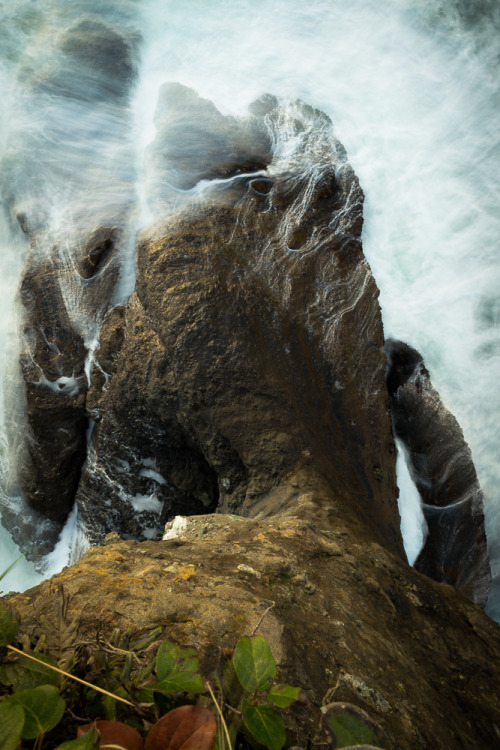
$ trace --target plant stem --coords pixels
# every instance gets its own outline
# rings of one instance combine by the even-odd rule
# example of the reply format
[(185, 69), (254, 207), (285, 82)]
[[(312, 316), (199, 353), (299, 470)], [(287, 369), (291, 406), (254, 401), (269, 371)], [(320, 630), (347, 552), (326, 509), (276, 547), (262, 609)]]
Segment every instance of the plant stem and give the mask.
[(226, 722), (223, 715), (212, 689), (210, 683), (207, 681), (205, 684), (213, 700), (220, 717), (223, 726), (227, 741), (228, 745), (228, 750), (231, 750), (231, 741)]
[(135, 708), (134, 704), (106, 690), (92, 684), (58, 668), (44, 662), (10, 645), (6, 645), (7, 649), (15, 652), (44, 666), (86, 686), (124, 703)]

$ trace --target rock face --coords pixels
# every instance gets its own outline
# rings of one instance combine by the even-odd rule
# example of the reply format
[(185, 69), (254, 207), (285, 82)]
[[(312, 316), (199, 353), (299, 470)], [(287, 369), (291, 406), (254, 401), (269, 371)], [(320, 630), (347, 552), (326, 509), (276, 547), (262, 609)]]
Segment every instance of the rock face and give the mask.
[(221, 649), (232, 649), (242, 635), (262, 634), (269, 642), (278, 663), (278, 681), (303, 687), (311, 704), (286, 711), (287, 746), (329, 748), (318, 731), (321, 704), (342, 700), (364, 709), (386, 732), (385, 750), (449, 750), (498, 747), (500, 720), (500, 627), (453, 587), (435, 582), (411, 568), (361, 528), (353, 528), (351, 520), (331, 513), (334, 492), (326, 486), (323, 491), (301, 493), (291, 514), (285, 509), (268, 521), (221, 514), (190, 517), (181, 537), (155, 542), (116, 541), (90, 550), (78, 563), (26, 593), (7, 597), (21, 613), (21, 631), (37, 632), (42, 615), (52, 619), (62, 587), (69, 602), (68, 621), (78, 621), (78, 640), (87, 642), (109, 634), (114, 626), (142, 633), (161, 625), (163, 637), (198, 649), (204, 674), (211, 678), (220, 659)]
[[(18, 484), (24, 507), (6, 509), (2, 520), (28, 555), (37, 560), (53, 546), (76, 497), (81, 528), (91, 544), (99, 544), (110, 531), (137, 540), (161, 538), (164, 523), (176, 515), (228, 512), (264, 519), (294, 508), (303, 492), (327, 491), (330, 514), (351, 519), (352, 527), (403, 556), (396, 499), (395, 457), (385, 380), (386, 365), (378, 291), (361, 249), (363, 193), (327, 116), (301, 103), (264, 96), (252, 105), (248, 117), (224, 117), (211, 103), (184, 86), (169, 84), (162, 87), (156, 119), (157, 136), (148, 153), (148, 193), (151, 212), (167, 217), (142, 232), (138, 244), (136, 289), (125, 306), (108, 309), (118, 277), (124, 230), (120, 224), (129, 188), (115, 175), (118, 226), (102, 225), (63, 239), (46, 253), (51, 234), (46, 220), (36, 231), (33, 211), (16, 215), (32, 243), (20, 293), (24, 316), (23, 346), (20, 359), (26, 394), (27, 437), (21, 442)], [(429, 383), (404, 370), (406, 359), (396, 344), (388, 344), (394, 429), (410, 450), (431, 533), (417, 565), (430, 576), (454, 584), (479, 603), (486, 601), (489, 577), (480, 491), (470, 456), (456, 421), (443, 408)], [(79, 83), (56, 69), (35, 84), (40, 95), (89, 111), (94, 107), (119, 120), (134, 70), (131, 46), (101, 24), (88, 21), (62, 34), (60, 47), (70, 69), (80, 65), (86, 74)], [(455, 461), (452, 480), (439, 477)], [(100, 49), (103, 63), (96, 66), (94, 51)], [(78, 140), (67, 153), (73, 159), (78, 151)], [(81, 190), (73, 196), (78, 208)]]
[[(361, 247), (363, 193), (326, 116), (302, 104), (265, 97), (254, 104), (248, 118), (227, 118), (189, 89), (172, 84), (163, 89), (149, 165), (151, 207), (165, 218), (142, 232), (138, 243), (136, 288), (126, 304), (105, 310), (115, 281), (118, 228), (103, 223), (79, 245), (75, 263), (97, 321), (104, 316), (95, 356), (75, 317), (59, 300), (57, 286), (27, 269), (21, 292), (27, 314), (25, 372), (29, 416), (35, 447), (24, 492), (58, 523), (76, 489), (81, 527), (92, 544), (102, 544), (110, 531), (114, 542), (90, 550), (78, 563), (31, 591), (9, 597), (21, 613), (23, 628), (35, 633), (41, 615), (51, 613), (62, 584), (70, 600), (69, 616), (79, 619), (79, 634), (89, 639), (116, 626), (145, 632), (161, 624), (165, 637), (198, 648), (205, 675), (211, 675), (222, 648), (233, 648), (241, 635), (261, 634), (268, 638), (280, 667), (280, 679), (305, 688), (312, 706), (289, 710), (289, 745), (322, 747), (317, 731), (320, 705), (334, 700), (351, 702), (365, 709), (386, 731), (386, 749), (494, 747), (498, 742), (500, 629), (458, 590), (427, 578), (406, 564), (399, 528), (394, 446), (386, 380), (386, 361), (377, 289)], [(442, 407), (415, 352), (394, 343), (388, 377), (395, 429), (412, 454), (417, 481), (431, 493), (425, 502), (454, 521), (443, 534), (427, 509), (431, 533), (418, 565), (428, 574), (449, 580), (476, 601), (482, 601), (488, 581), (479, 489), (458, 425)], [(53, 422), (75, 460), (50, 456), (47, 422)], [(164, 523), (178, 514), (189, 516), (184, 537), (160, 541)], [(81, 437), (87, 416), (93, 427), (83, 474), (78, 478)], [(439, 473), (456, 454), (460, 471), (446, 484)], [(47, 509), (51, 485), (58, 499)], [(456, 493), (471, 491), (465, 502)]]
[[(363, 193), (326, 116), (299, 103), (282, 104), (269, 96), (255, 104), (251, 117), (240, 122), (215, 116), (208, 145), (208, 156), (201, 173), (194, 178), (192, 160), (174, 159), (179, 180), (186, 186), (199, 176), (212, 179), (205, 191), (171, 218), (145, 231), (139, 239), (136, 291), (126, 308), (111, 313), (102, 329), (87, 402), (96, 425), (78, 493), (79, 512), (92, 543), (100, 542), (110, 530), (132, 538), (158, 538), (165, 521), (176, 513), (229, 512), (260, 518), (269, 517), (285, 506), (292, 507), (305, 488), (312, 491), (326, 482), (331, 488), (331, 513), (363, 520), (373, 538), (402, 554), (396, 498), (393, 441), (385, 391), (385, 361), (378, 292), (360, 245)], [(260, 132), (256, 159), (234, 157), (236, 133)], [(191, 120), (213, 107), (190, 92), (183, 97), (192, 103)], [(176, 132), (174, 106), (160, 139)], [(219, 170), (211, 169), (215, 141), (221, 144)], [(295, 146), (284, 157), (283, 131)], [(268, 140), (268, 155), (262, 145), (264, 131)]]
[[(101, 321), (113, 295), (120, 271), (118, 259), (127, 243), (134, 188), (128, 140), (129, 120), (128, 102), (137, 64), (135, 45), (137, 40), (90, 16), (60, 33), (53, 49), (48, 50), (40, 67), (35, 67), (29, 55), (20, 69), (18, 84), (22, 93), (18, 127), (14, 128), (1, 166), (0, 191), (12, 224), (23, 237), (26, 260), (19, 296), (22, 335), (19, 356), (25, 404), (10, 404), (14, 429), (11, 440), (7, 500), (1, 519), (27, 557), (40, 564), (41, 559), (54, 545), (73, 505), (85, 457), (89, 422), (85, 403), (88, 384), (89, 357), (96, 342)], [(41, 24), (40, 36), (47, 32)]]
[(427, 540), (415, 563), (417, 569), (436, 580), (453, 585), (484, 607), (491, 580), (483, 513), (483, 497), (470, 452), (457, 421), (445, 407), (431, 382), (421, 356), (416, 350), (399, 341), (387, 340), (386, 345), (388, 360), (387, 382), (391, 397), (394, 432), (406, 447), (411, 465), (411, 473), (423, 501), (424, 516), (428, 526)]

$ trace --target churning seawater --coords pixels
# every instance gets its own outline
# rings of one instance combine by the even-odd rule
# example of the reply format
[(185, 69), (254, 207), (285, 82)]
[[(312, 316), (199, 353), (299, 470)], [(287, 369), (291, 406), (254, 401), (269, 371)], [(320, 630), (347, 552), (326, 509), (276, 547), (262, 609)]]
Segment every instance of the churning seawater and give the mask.
[[(72, 221), (96, 223), (95, 217), (129, 201), (135, 229), (152, 219), (145, 199), (143, 155), (155, 132), (153, 118), (160, 84), (177, 80), (213, 101), (223, 113), (242, 114), (250, 102), (264, 92), (301, 99), (329, 114), (365, 192), (364, 249), (379, 287), (386, 335), (404, 340), (422, 352), (436, 388), (461, 425), (470, 446), (485, 495), (485, 515), (494, 583), (487, 611), (500, 620), (500, 469), (497, 455), (500, 438), (500, 204), (500, 7), (495, 0), (350, 0), (309, 0), (137, 0), (97, 2), (78, 0), (8, 0), (0, 4), (0, 85), (2, 93), (0, 153), (15, 154), (19, 162), (39, 165), (40, 194), (49, 208), (54, 234), (71, 232)], [(61, 34), (76, 20), (93, 14), (136, 41), (140, 64), (130, 108), (125, 118), (111, 112), (107, 121), (85, 129), (77, 113), (59, 99), (50, 115), (32, 106), (33, 91), (24, 69), (51, 64)], [(14, 301), (26, 251), (20, 231), (9, 225), (6, 208), (0, 219), (1, 264), (0, 285), (3, 399), (16, 399), (16, 324)], [(422, 532), (415, 492), (400, 463), (401, 506), (406, 548), (411, 559), (417, 554)], [(26, 562), (1, 583), (4, 589), (22, 589), (38, 579)], [(120, 288), (123, 297), (133, 289), (133, 268), (128, 257)], [(17, 554), (2, 529), (2, 566)], [(57, 133), (52, 119), (60, 117), (63, 130), (76, 133), (72, 146)], [(65, 564), (69, 542), (62, 540), (51, 569)], [(88, 168), (93, 158), (109, 171), (102, 191), (102, 170)], [(8, 450), (4, 450), (3, 469), (8, 474)], [(67, 160), (64, 169), (59, 169), (58, 160)]]

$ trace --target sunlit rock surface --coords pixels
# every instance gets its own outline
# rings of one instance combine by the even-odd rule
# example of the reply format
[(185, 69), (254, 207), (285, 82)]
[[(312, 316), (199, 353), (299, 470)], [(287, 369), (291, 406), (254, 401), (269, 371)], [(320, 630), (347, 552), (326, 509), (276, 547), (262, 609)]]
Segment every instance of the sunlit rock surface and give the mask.
[[(265, 97), (255, 103), (248, 118), (227, 118), (189, 89), (172, 84), (163, 89), (158, 116), (158, 136), (150, 151), (148, 199), (153, 213), (164, 217), (141, 233), (138, 243), (136, 288), (126, 304), (106, 309), (115, 273), (115, 244), (120, 242), (120, 223), (101, 223), (80, 242), (73, 261), (85, 282), (101, 278), (103, 295), (91, 296), (95, 320), (103, 319), (97, 349), (71, 338), (75, 376), (83, 391), (63, 394), (75, 417), (83, 407), (92, 430), (84, 468), (76, 489), (81, 533), (98, 545), (113, 531), (111, 543), (92, 548), (78, 563), (27, 593), (9, 596), (21, 614), (22, 628), (36, 633), (40, 616), (52, 613), (63, 586), (69, 602), (68, 617), (78, 619), (78, 634), (87, 639), (130, 627), (141, 633), (161, 625), (165, 637), (199, 649), (203, 671), (210, 677), (222, 648), (233, 648), (240, 636), (257, 633), (268, 638), (279, 665), (281, 681), (304, 687), (312, 705), (290, 709), (289, 745), (322, 746), (317, 734), (320, 705), (336, 699), (362, 706), (386, 730), (387, 749), (493, 747), (498, 743), (500, 630), (496, 624), (459, 591), (420, 574), (406, 564), (399, 528), (395, 462), (378, 291), (360, 244), (363, 193), (326, 116), (300, 103)], [(35, 365), (48, 376), (64, 358), (32, 332)], [(461, 582), (484, 563), (484, 536), (479, 525), (475, 537), (478, 547), (454, 582), (477, 599)], [(161, 541), (164, 523), (178, 514), (190, 517), (182, 534)], [(51, 320), (40, 282), (29, 283), (28, 267), (24, 284), (36, 292), (31, 303)], [(60, 317), (52, 325), (64, 342), (78, 327)], [(420, 396), (408, 402), (408, 424), (422, 406)], [(424, 442), (439, 439), (422, 424)], [(45, 408), (43, 401), (33, 400), (33, 414)], [(91, 385), (79, 379), (82, 365)]]
[(220, 513), (187, 518), (187, 527), (178, 537), (156, 542), (116, 541), (90, 550), (78, 563), (26, 593), (8, 597), (21, 613), (21, 630), (37, 634), (42, 614), (52, 619), (63, 587), (68, 603), (67, 621), (78, 621), (78, 640), (92, 643), (96, 636), (108, 638), (114, 626), (143, 634), (160, 625), (164, 637), (198, 649), (203, 673), (211, 678), (221, 658), (221, 649), (233, 649), (241, 635), (262, 635), (268, 640), (278, 663), (278, 681), (303, 687), (311, 704), (286, 710), (287, 746), (327, 748), (318, 730), (321, 704), (344, 700), (365, 710), (386, 732), (385, 750), (455, 750), (459, 748), (493, 748), (498, 746), (500, 675), (500, 628), (481, 610), (453, 587), (434, 582), (403, 563), (400, 557), (372, 539), (362, 527), (354, 528), (350, 518), (331, 514), (332, 492), (328, 488), (300, 494), (290, 514), (285, 508), (270, 520), (258, 520)]

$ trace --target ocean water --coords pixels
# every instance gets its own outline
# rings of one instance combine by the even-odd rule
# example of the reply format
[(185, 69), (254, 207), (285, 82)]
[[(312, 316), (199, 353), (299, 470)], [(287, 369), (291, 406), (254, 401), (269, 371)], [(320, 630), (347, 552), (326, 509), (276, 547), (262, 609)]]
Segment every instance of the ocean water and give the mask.
[[(311, 0), (307, 3), (291, 0), (133, 0), (99, 3), (88, 0), (8, 0), (0, 4), (0, 88), (3, 102), (0, 124), (0, 153), (11, 166), (9, 187), (3, 183), (3, 210), (0, 214), (0, 343), (3, 398), (11, 404), (19, 398), (16, 352), (18, 344), (15, 296), (27, 250), (25, 237), (12, 219), (11, 183), (19, 209), (44, 222), (46, 240), (39, 252), (48, 254), (55, 245), (68, 244), (80, 227), (110, 220), (117, 214), (127, 216), (121, 280), (116, 298), (126, 298), (134, 286), (133, 237), (136, 230), (154, 218), (148, 203), (144, 155), (155, 134), (154, 115), (160, 84), (172, 80), (191, 87), (226, 114), (244, 114), (249, 103), (264, 92), (305, 101), (329, 114), (365, 192), (364, 250), (380, 289), (385, 335), (406, 341), (422, 353), (436, 389), (459, 421), (470, 446), (485, 496), (486, 525), (494, 582), (486, 611), (500, 620), (500, 472), (498, 456), (500, 437), (500, 74), (500, 5), (494, 0), (350, 0)], [(67, 28), (94, 15), (127, 40), (136, 74), (129, 86), (130, 99), (115, 99), (113, 106), (93, 107), (88, 91), (104, 82), (79, 78), (77, 69), (70, 72), (71, 102), (50, 92), (44, 100), (38, 87), (65, 60), (63, 39)], [(415, 558), (423, 537), (417, 499), (401, 458), (399, 464), (402, 524), (409, 559)], [(98, 329), (98, 317), (86, 316), (75, 286), (67, 296), (90, 347)], [(11, 408), (4, 418), (2, 464), (4, 493), (14, 492), (9, 479), (12, 460), (4, 436), (15, 428)], [(0, 585), (19, 590), (38, 580), (29, 563), (17, 566)], [(71, 529), (67, 529), (53, 565), (63, 565), (67, 559)], [(3, 567), (17, 554), (1, 529)]]

